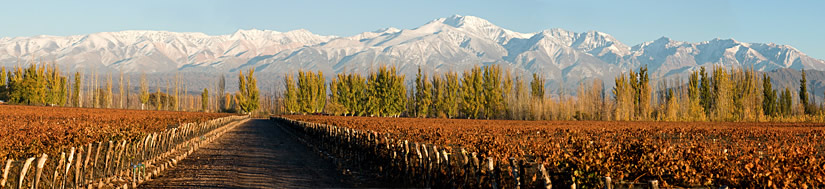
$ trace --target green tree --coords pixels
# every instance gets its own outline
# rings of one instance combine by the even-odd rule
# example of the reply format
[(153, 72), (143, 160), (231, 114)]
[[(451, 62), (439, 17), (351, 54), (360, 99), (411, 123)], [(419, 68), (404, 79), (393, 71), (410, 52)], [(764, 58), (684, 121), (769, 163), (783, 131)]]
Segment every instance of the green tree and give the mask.
[(406, 89), (403, 83), (404, 79), (404, 75), (398, 75), (395, 67), (386, 68), (388, 67), (383, 66), (376, 72), (372, 72), (367, 80), (366, 97), (366, 104), (367, 102), (366, 112), (371, 116), (398, 116), (406, 109), (404, 104), (407, 104)]
[(82, 76), (80, 72), (76, 72), (74, 78), (74, 83), (72, 95), (73, 99), (72, 100), (72, 106), (77, 107), (81, 107), (82, 105), (82, 96), (81, 92), (82, 84)]
[(341, 76), (346, 77), (342, 74), (338, 74), (339, 77), (333, 78), (329, 84), (330, 93), (329, 95), (329, 99), (324, 111), (327, 113), (335, 115), (342, 115), (348, 113), (346, 108), (340, 103), (341, 99), (339, 86), (342, 81), (338, 79)]
[(445, 95), (446, 85), (443, 78), (438, 76), (439, 75), (434, 74), (431, 81), (432, 87), (431, 93), (432, 97), (431, 113), (430, 114), (436, 117), (446, 117), (446, 110), (445, 98), (444, 100)]
[(651, 110), (651, 95), (652, 91), (650, 86), (647, 65), (639, 68), (637, 88), (636, 93), (637, 93), (638, 101), (637, 99), (638, 117), (642, 120), (647, 120), (650, 118)]
[(303, 71), (299, 71), (298, 86), (298, 103), (300, 107), (300, 112), (305, 113), (313, 113), (317, 110), (319, 89), (317, 82), (316, 75), (310, 71), (305, 72)]
[(415, 88), (415, 94), (414, 98), (415, 102), (415, 117), (427, 117), (431, 105), (433, 101), (432, 98), (432, 92), (431, 94), (432, 87), (431, 83), (427, 81), (427, 77), (426, 74), (422, 74), (421, 68), (419, 66), (415, 82), (416, 83)]
[(700, 103), (705, 111), (705, 115), (710, 115), (711, 110), (713, 104), (710, 83), (710, 78), (709, 78), (707, 73), (705, 67), (701, 67), (700, 70), (701, 81), (700, 92)]
[(815, 106), (810, 106), (809, 101), (809, 97), (807, 89), (807, 84), (806, 73), (804, 69), (802, 69), (801, 72), (801, 77), (799, 89), (799, 93), (798, 93), (800, 101), (799, 102), (802, 106), (804, 109), (804, 114), (812, 114), (814, 111)]
[(706, 114), (704, 108), (701, 103), (701, 91), (699, 83), (700, 83), (699, 78), (700, 73), (697, 71), (692, 71), (689, 77), (688, 92), (688, 103), (689, 103), (687, 112), (688, 120), (701, 121), (705, 120)]
[(772, 88), (771, 77), (764, 73), (763, 74), (763, 79), (762, 83), (763, 97), (762, 105), (763, 113), (768, 116), (772, 116), (776, 115), (779, 111), (778, 112), (778, 107), (776, 106), (777, 98), (777, 91), (773, 89)]
[(46, 103), (47, 85), (47, 79), (44, 72), (45, 67), (39, 67), (35, 64), (31, 64), (24, 72), (20, 67), (15, 73), (15, 77), (12, 79), (11, 86), (11, 92), (9, 101), (12, 103), (34, 105), (42, 105)]
[(786, 87), (784, 91), (781, 93), (780, 100), (781, 114), (784, 116), (790, 116), (792, 113), (792, 99), (790, 89)]
[(113, 86), (113, 82), (112, 78), (110, 74), (107, 75), (107, 80), (105, 93), (103, 97), (104, 97), (102, 101), (102, 107), (109, 108), (111, 108), (112, 103), (113, 99), (113, 90), (112, 92)]
[(208, 108), (209, 97), (209, 93), (207, 89), (208, 88), (204, 88), (203, 92), (201, 97), (202, 97), (201, 101), (202, 105), (202, 110), (203, 112), (207, 112)]
[(145, 103), (146, 105), (149, 101), (149, 98), (150, 94), (148, 90), (148, 87), (145, 74), (141, 74), (140, 83), (140, 92), (139, 99), (141, 103), (141, 109), (144, 109)]
[(445, 83), (444, 100), (445, 112), (448, 118), (452, 118), (458, 115), (459, 111), (459, 104), (461, 96), (460, 89), (460, 82), (458, 78), (458, 74), (455, 72), (448, 72), (444, 75), (445, 77)]
[(633, 90), (630, 83), (628, 79), (628, 75), (633, 76), (632, 71), (631, 74), (621, 74), (615, 78), (615, 85), (612, 92), (614, 97), (614, 101), (616, 102), (616, 106), (614, 110), (614, 119), (620, 121), (626, 121), (632, 119), (632, 112), (634, 111), (633, 100)]
[(533, 98), (540, 98), (538, 99), (544, 98), (545, 93), (545, 89), (544, 86), (545, 82), (543, 76), (541, 76), (535, 73), (533, 73), (533, 79), (530, 84), (531, 86), (531, 93)]
[(251, 113), (259, 108), (260, 97), (259, 96), (259, 91), (257, 85), (257, 81), (254, 75), (255, 69), (251, 68), (248, 72), (246, 76), (244, 76), (242, 71), (239, 72), (239, 90), (236, 95), (236, 99), (237, 105), (242, 113)]
[(722, 121), (731, 121), (732, 117), (733, 101), (733, 95), (732, 91), (733, 87), (734, 87), (730, 78), (730, 74), (722, 67), (715, 67), (713, 73), (713, 85), (712, 83), (713, 89), (712, 97), (714, 119)]
[(326, 104), (326, 86), (325, 77), (324, 77), (322, 72), (320, 71), (319, 70), (316, 77), (314, 77), (314, 82), (313, 86), (315, 93), (315, 99), (314, 104), (315, 102), (315, 108), (314, 112), (319, 113), (323, 111)]
[(462, 95), (462, 113), (469, 118), (479, 118), (479, 112), (480, 114), (485, 103), (483, 93), (483, 80), (482, 71), (480, 67), (476, 66), (469, 71), (465, 71), (463, 75), (461, 90)]
[(296, 113), (300, 111), (300, 106), (298, 103), (298, 94), (293, 77), (291, 74), (286, 74), (284, 77), (284, 89), (285, 87), (284, 96), (284, 104), (286, 111), (290, 113), (291, 114)]
[(501, 68), (495, 64), (490, 66), (485, 66), (482, 79), (483, 81), (484, 112), (487, 119), (494, 118), (501, 118), (506, 111), (504, 105), (504, 101), (503, 97), (504, 93), (502, 87), (501, 80)]
[[(341, 92), (342, 100), (346, 100), (343, 103), (347, 110), (351, 112), (350, 114), (359, 116), (366, 115), (367, 103), (362, 103), (368, 101), (367, 89), (366, 78), (356, 73), (352, 73), (346, 76), (346, 81), (341, 83), (346, 88), (346, 92)], [(339, 91), (343, 91), (343, 89), (339, 89)]]
[(5, 67), (0, 66), (0, 101), (8, 101), (7, 88), (7, 72)]

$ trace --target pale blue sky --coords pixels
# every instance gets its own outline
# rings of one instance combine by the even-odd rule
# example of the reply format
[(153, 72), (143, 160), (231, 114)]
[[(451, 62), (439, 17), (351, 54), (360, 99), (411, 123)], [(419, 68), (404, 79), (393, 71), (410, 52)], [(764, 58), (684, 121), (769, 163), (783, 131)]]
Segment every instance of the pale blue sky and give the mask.
[(282, 1), (231, 1), (227, 0), (171, 1), (115, 1), (20, 1), (4, 2), (0, 12), (0, 37), (10, 37), (42, 35), (71, 35), (110, 31), (133, 30), (162, 30), (180, 32), (203, 32), (211, 35), (228, 34), (240, 29), (252, 28), (285, 31), (304, 28), (316, 34), (346, 36), (387, 27), (406, 29), (417, 27), (431, 20), (456, 14), (482, 17), (497, 25), (519, 32), (534, 32), (551, 28), (561, 28), (578, 32), (593, 30), (609, 33), (624, 43), (634, 45), (666, 36), (675, 40), (695, 42), (710, 40), (714, 38), (732, 38), (746, 42), (771, 42), (791, 45), (816, 58), (825, 60), (825, 1), (819, 0), (804, 1), (720, 0), (697, 0), (673, 1), (669, 0), (599, 1), (551, 1), (543, 0), (527, 1), (505, 0), (495, 1), (479, 0), (453, 1), (423, 0), (407, 1), (381, 0), (343, 1), (339, 0), (321, 1), (300, 0)]

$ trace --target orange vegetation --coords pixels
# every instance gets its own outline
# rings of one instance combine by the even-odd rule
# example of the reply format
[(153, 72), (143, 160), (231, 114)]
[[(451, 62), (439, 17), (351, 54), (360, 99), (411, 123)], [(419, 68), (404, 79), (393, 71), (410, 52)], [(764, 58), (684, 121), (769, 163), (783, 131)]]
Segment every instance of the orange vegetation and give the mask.
[(0, 105), (0, 159), (29, 157), (40, 153), (55, 154), (68, 148), (75, 147), (96, 141), (118, 140), (142, 136), (148, 133), (159, 131), (182, 123), (199, 122), (231, 115), (232, 114), (190, 112), (150, 111), (115, 109), (100, 109), (32, 106)]
[(823, 156), (825, 128), (818, 124), (808, 123), (742, 123), (720, 122), (619, 122), (597, 121), (522, 121), (500, 120), (433, 119), (312, 116), (285, 116), (292, 119), (386, 133), (412, 142), (429, 143), (452, 148), (462, 147), (486, 157), (504, 158), (517, 157), (543, 163), (552, 174), (554, 184), (561, 182), (575, 182), (580, 186), (595, 186), (603, 176), (609, 176), (616, 180), (643, 182), (656, 179), (664, 186), (695, 187), (699, 186), (768, 187), (800, 188), (825, 186), (825, 160)]

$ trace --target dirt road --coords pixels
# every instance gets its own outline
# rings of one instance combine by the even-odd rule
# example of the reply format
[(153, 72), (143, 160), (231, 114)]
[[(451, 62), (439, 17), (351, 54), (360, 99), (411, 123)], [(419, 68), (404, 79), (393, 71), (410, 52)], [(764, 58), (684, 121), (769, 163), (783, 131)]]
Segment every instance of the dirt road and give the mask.
[(264, 119), (252, 119), (240, 125), (213, 142), (204, 146), (182, 161), (173, 169), (166, 171), (157, 178), (143, 184), (139, 188), (313, 188), (350, 187), (345, 178), (336, 170), (334, 165), (313, 153), (304, 145), (297, 141), (296, 137), (288, 133), (271, 121)]

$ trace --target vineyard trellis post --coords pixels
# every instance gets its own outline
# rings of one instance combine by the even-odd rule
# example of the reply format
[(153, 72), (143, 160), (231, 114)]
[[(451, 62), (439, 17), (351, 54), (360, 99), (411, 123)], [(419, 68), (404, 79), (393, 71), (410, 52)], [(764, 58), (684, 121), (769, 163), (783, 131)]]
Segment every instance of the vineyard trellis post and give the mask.
[(30, 157), (32, 158), (27, 159), (24, 164), (20, 175), (18, 185), (18, 189), (23, 188), (23, 183), (26, 177), (26, 175), (31, 164), (34, 159), (35, 161), (35, 157)]
[(520, 189), (521, 185), (519, 174), (518, 166), (516, 164), (516, 160), (514, 157), (510, 157), (509, 160), (510, 164), (510, 168), (515, 182), (516, 184), (515, 188)]
[[(36, 167), (36, 175), (33, 187), (35, 189), (37, 189), (40, 181), (40, 178), (42, 174), (44, 165), (48, 157), (48, 155), (44, 154), (42, 154), (40, 158), (38, 160)], [(21, 186), (18, 187), (22, 187), (22, 184)]]
[(8, 175), (10, 171), (11, 165), (13, 161), (14, 160), (10, 159), (8, 160), (7, 160), (4, 167), (2, 176), (2, 180), (0, 180), (0, 188), (4, 188), (6, 185), (8, 177)]
[(612, 178), (608, 176), (606, 176), (602, 178), (603, 183), (603, 187), (606, 189), (613, 189), (612, 182)]
[(651, 180), (649, 181), (650, 187), (652, 189), (659, 189), (659, 181), (657, 180)]
[(495, 162), (493, 157), (489, 157), (487, 158), (488, 162), (488, 172), (490, 179), (489, 179), (491, 182), (491, 187), (495, 189), (497, 189), (498, 188), (495, 177)]

